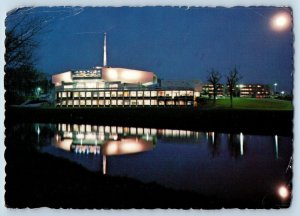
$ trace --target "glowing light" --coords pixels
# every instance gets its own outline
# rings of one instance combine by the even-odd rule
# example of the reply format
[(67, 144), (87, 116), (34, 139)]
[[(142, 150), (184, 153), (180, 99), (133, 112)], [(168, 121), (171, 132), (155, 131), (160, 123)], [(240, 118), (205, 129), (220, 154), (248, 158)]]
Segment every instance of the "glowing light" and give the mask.
[(78, 139), (83, 139), (84, 138), (84, 134), (77, 134), (76, 137)]
[(275, 135), (275, 147), (276, 155), (276, 159), (278, 159), (278, 137), (279, 136)]
[(243, 144), (244, 138), (243, 133), (240, 133), (240, 153), (242, 157), (244, 151), (243, 147), (244, 149), (244, 142)]
[(288, 198), (289, 194), (289, 191), (286, 186), (283, 185), (279, 187), (278, 192), (279, 196), (283, 199), (284, 199)]
[(62, 140), (55, 144), (56, 147), (62, 149), (66, 151), (70, 151), (72, 143), (72, 139), (65, 139), (63, 140)]
[(37, 133), (39, 136), (40, 132), (40, 128), (38, 124), (37, 129)]
[(282, 31), (286, 29), (290, 26), (291, 20), (290, 15), (287, 13), (282, 12), (282, 13), (277, 14), (272, 17), (271, 20), (271, 25), (274, 30), (278, 31)]
[(111, 155), (116, 154), (116, 153), (118, 150), (118, 143), (116, 142), (111, 142), (107, 145), (106, 149), (106, 153), (107, 155)]
[(106, 157), (107, 156), (103, 155), (103, 173), (105, 176), (106, 172)]

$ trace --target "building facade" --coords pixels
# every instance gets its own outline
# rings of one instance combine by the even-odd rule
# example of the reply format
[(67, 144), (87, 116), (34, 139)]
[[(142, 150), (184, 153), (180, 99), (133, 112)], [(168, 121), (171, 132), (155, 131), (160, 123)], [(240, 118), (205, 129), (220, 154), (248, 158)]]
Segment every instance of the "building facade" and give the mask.
[[(212, 84), (205, 84), (202, 89), (202, 95), (205, 96), (205, 95), (209, 97), (213, 97), (214, 93), (214, 89)], [(215, 96), (219, 97), (223, 97), (224, 95), (224, 85), (222, 84), (217, 84), (217, 91), (216, 89), (217, 95)]]
[(240, 97), (245, 97), (262, 98), (266, 98), (271, 96), (271, 89), (269, 85), (261, 84), (240, 84), (242, 85), (237, 85), (238, 90), (239, 88), (239, 93)]
[(198, 91), (195, 94), (195, 89), (190, 87), (183, 87), (173, 86), (163, 87), (159, 85), (157, 77), (153, 72), (129, 69), (125, 68), (115, 68), (107, 66), (106, 43), (106, 34), (104, 37), (104, 48), (103, 67), (95, 67), (89, 70), (80, 70), (63, 72), (52, 76), (52, 82), (55, 86), (55, 105), (58, 107), (107, 107), (118, 106), (123, 107), (127, 106), (131, 107), (142, 106), (194, 106), (195, 97), (199, 95)]

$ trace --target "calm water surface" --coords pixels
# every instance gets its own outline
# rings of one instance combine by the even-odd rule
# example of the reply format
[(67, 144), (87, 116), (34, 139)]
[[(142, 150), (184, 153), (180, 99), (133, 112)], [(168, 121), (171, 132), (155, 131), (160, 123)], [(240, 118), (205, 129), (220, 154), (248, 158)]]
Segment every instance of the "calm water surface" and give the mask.
[[(145, 182), (155, 182), (171, 188), (195, 191), (205, 195), (214, 196), (224, 199), (234, 199), (240, 196), (252, 196), (259, 192), (271, 193), (287, 183), (286, 172), (292, 153), (292, 138), (273, 135), (266, 136), (243, 134), (229, 134), (210, 132), (150, 128), (121, 127), (115, 126), (58, 124), (54, 125), (48, 124), (34, 124), (36, 140), (39, 151), (67, 159), (84, 167), (89, 170), (113, 176), (127, 176)], [(53, 136), (43, 136), (42, 130), (53, 130)]]

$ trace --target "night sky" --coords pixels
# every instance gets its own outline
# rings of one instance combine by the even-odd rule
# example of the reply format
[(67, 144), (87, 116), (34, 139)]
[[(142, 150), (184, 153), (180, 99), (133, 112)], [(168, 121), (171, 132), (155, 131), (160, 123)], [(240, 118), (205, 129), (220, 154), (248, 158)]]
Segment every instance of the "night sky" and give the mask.
[[(33, 16), (39, 16), (46, 20), (46, 31), (39, 36), (40, 46), (37, 51), (38, 60), (37, 67), (41, 70), (50, 74), (56, 73), (72, 69), (88, 69), (97, 65), (102, 66), (103, 58), (103, 33), (107, 32), (108, 65), (112, 67), (122, 67), (156, 72), (159, 78), (167, 80), (176, 80), (183, 79), (187, 80), (198, 79), (206, 83), (209, 71), (213, 68), (223, 74), (222, 82), (225, 82), (225, 75), (236, 65), (243, 78), (240, 83), (260, 83), (271, 84), (278, 83), (277, 90), (291, 91), (293, 84), (293, 41), (292, 26), (283, 31), (275, 31), (270, 24), (272, 16), (279, 12), (291, 13), (288, 8), (263, 7), (205, 8), (152, 7), (136, 8), (123, 7), (117, 8), (83, 8), (61, 7), (47, 8), (25, 9), (18, 13)], [(15, 20), (8, 17), (8, 24)]]

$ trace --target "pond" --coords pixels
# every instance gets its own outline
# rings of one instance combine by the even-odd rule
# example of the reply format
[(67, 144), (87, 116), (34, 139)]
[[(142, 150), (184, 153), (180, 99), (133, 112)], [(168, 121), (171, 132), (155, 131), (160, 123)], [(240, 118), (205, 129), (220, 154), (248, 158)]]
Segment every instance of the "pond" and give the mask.
[(55, 157), (62, 158), (79, 165), (92, 172), (96, 172), (108, 176), (124, 176), (138, 180), (145, 183), (154, 182), (171, 189), (190, 191), (223, 200), (238, 200), (246, 197), (250, 199), (257, 197), (257, 194), (265, 194), (261, 202), (271, 194), (276, 194), (282, 202), (279, 206), (289, 205), (291, 189), (291, 161), (293, 150), (292, 138), (276, 135), (256, 135), (240, 133), (236, 134), (219, 133), (212, 131), (197, 131), (151, 128), (141, 128), (133, 127), (80, 124), (61, 124), (27, 124), (14, 127), (14, 134), (24, 135), (25, 128), (32, 144), (39, 152), (49, 154)]
[[(202, 194), (213, 195), (226, 199), (238, 197), (242, 194), (246, 196), (250, 196), (258, 191), (276, 190), (277, 186), (284, 184), (286, 171), (292, 154), (292, 138), (274, 135), (269, 136), (242, 134), (226, 134), (222, 133), (164, 129), (125, 127), (111, 126), (58, 124), (56, 125), (46, 125), (54, 130), (54, 135), (48, 144), (41, 147), (40, 151), (64, 158), (80, 164), (89, 170), (113, 176), (125, 176), (137, 179), (144, 182), (155, 182), (172, 188), (196, 191)], [(35, 124), (37, 134), (45, 125)]]

